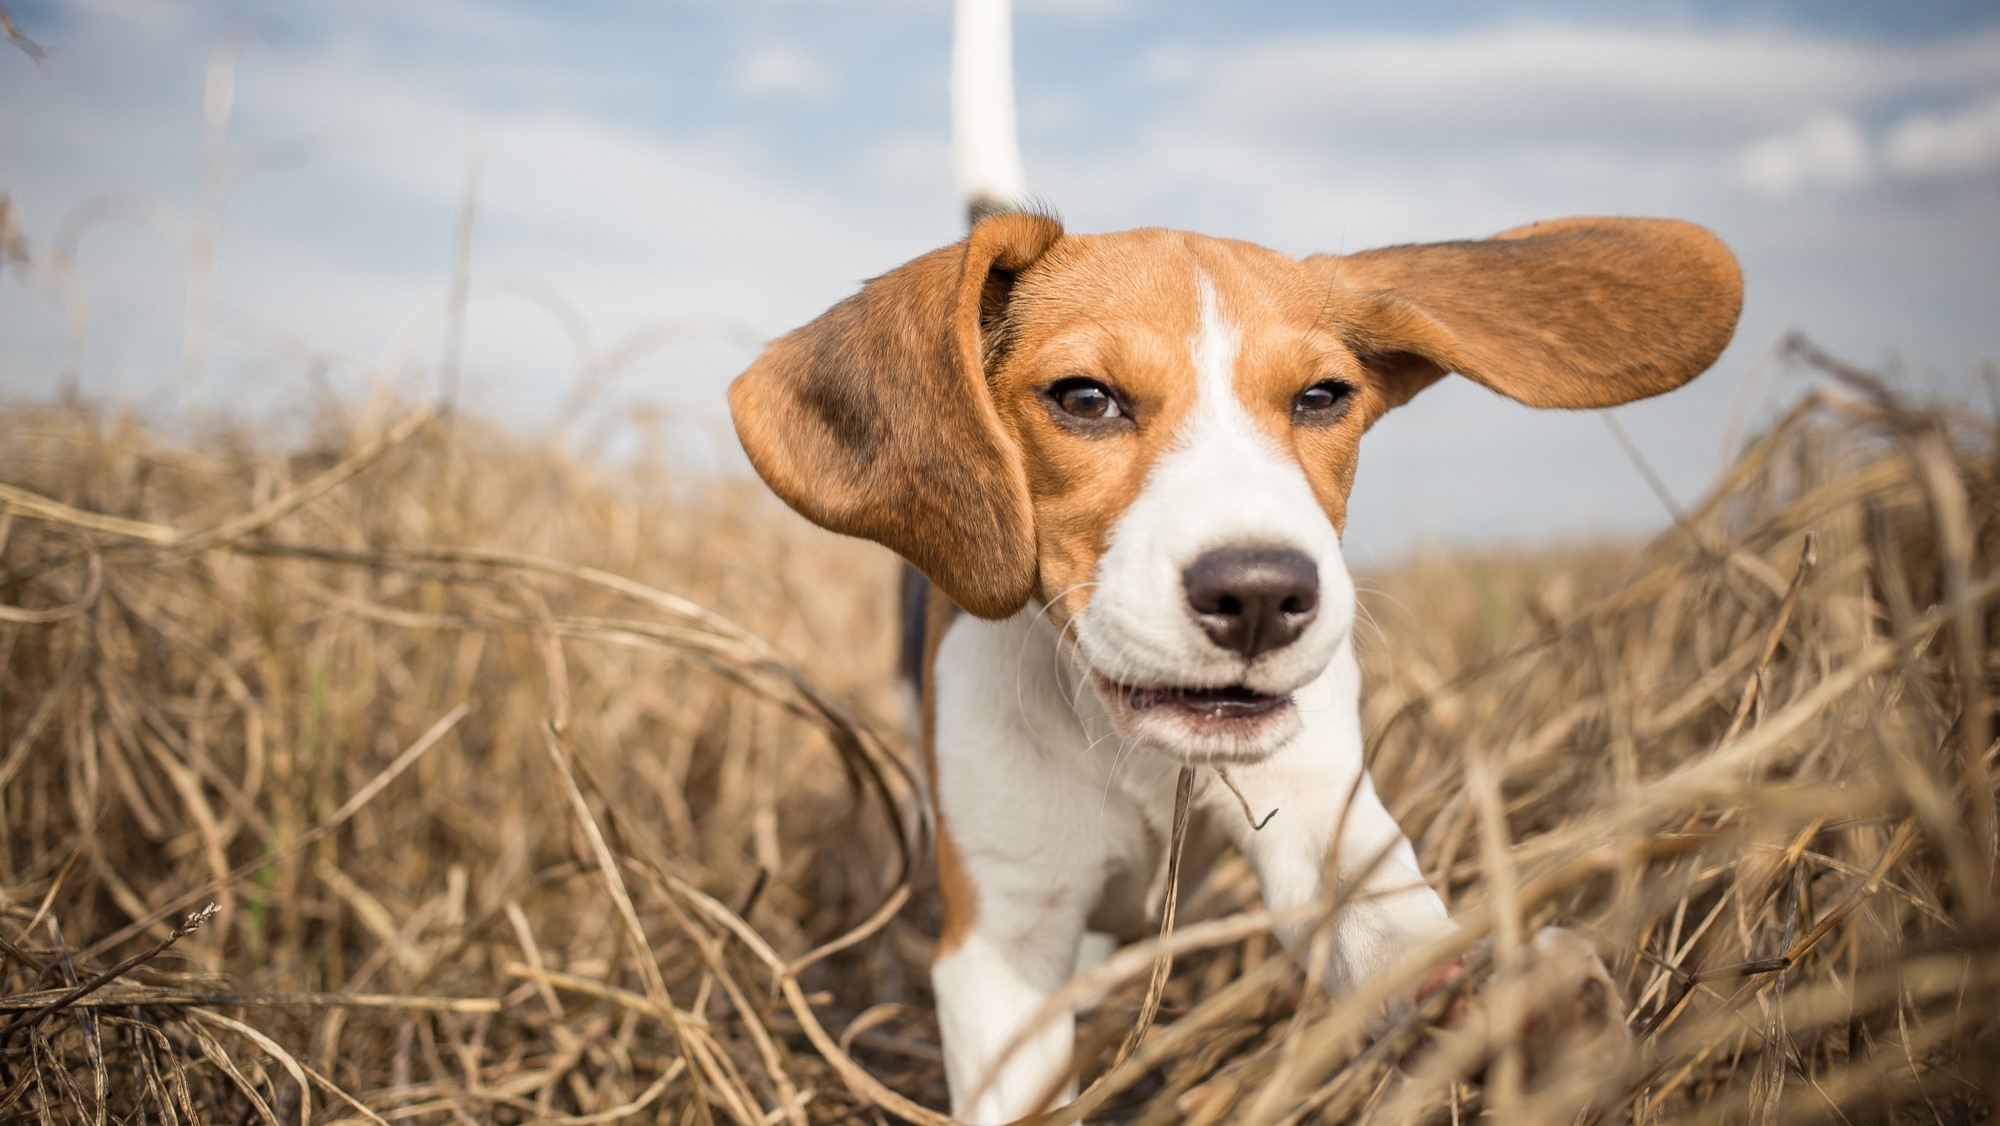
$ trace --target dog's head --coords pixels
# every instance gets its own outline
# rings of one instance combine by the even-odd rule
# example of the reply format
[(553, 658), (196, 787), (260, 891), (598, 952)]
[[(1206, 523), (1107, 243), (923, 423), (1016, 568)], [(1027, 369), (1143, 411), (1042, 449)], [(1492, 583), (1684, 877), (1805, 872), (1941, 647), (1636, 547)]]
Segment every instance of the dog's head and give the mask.
[(1384, 413), (1451, 371), (1533, 407), (1604, 408), (1685, 384), (1714, 361), (1731, 336), (1741, 304), (1741, 277), (1732, 255), (1703, 228), (1663, 219), (1570, 219), (1511, 230), (1492, 239), (1293, 259), (1255, 245), (1154, 228), (1099, 236), (1068, 236), (1053, 218), (1012, 212), (984, 219), (967, 238), (884, 274), (810, 324), (775, 341), (730, 388), (737, 433), (760, 475), (795, 509), (826, 528), (875, 540), (902, 554), (969, 613), (998, 620), (1035, 604), (1061, 629), (1121, 733), (1189, 761), (1258, 758), (1282, 746), (1299, 724), (1290, 694), (1319, 675), (1347, 637), (1355, 607), (1339, 544), (1361, 436)]

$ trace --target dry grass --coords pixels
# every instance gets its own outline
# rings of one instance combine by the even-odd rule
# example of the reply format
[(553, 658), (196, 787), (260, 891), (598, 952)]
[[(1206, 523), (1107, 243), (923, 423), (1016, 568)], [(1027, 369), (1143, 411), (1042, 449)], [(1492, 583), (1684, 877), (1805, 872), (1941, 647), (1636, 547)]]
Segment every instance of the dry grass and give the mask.
[[(280, 452), (239, 431), (171, 446), (125, 418), (52, 409), (7, 413), (0, 433), (0, 1117), (72, 1121), (883, 1121), (944, 1100), (925, 970), (934, 919), (922, 868), (906, 880), (899, 849), (914, 818), (891, 672), (893, 563), (876, 550), (814, 532), (749, 484), (698, 482), (659, 464), (611, 474), (462, 419), (375, 419)], [(2000, 1091), (2000, 918), (1994, 907), (1994, 704), (2000, 647), (2000, 430), (1970, 407), (1922, 407), (1819, 357), (1833, 379), (1760, 439), (1684, 525), (1645, 547), (1425, 559), (1364, 584), (1383, 637), (1368, 639), (1366, 712), (1378, 780), (1458, 914), (1505, 947), (1529, 926), (1558, 920), (1597, 938), (1627, 990), (1642, 1048), (1626, 1065), (1570, 1060), (1525, 1085), (1503, 1050), (1484, 1087), (1455, 1082), (1463, 1062), (1420, 1050), (1413, 1022), (1364, 1041), (1365, 1006), (1326, 1003), (1275, 946), (1240, 861), (1182, 892), (1175, 972), (1151, 1036), (1085, 1100), (1107, 1122), (1570, 1120), (1587, 1100), (1605, 1121), (1983, 1121)], [(1142, 946), (1106, 965), (1118, 983), (1083, 1025), (1085, 1074), (1103, 1070), (1139, 1008), (1153, 950)]]

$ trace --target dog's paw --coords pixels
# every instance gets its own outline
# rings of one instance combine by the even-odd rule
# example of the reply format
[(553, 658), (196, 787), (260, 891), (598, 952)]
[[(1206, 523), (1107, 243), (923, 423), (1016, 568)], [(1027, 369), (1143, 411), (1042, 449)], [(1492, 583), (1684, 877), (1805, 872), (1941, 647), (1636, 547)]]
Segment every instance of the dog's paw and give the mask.
[[(1487, 980), (1455, 997), (1436, 1019), (1440, 1053), (1453, 1059), (1462, 1075), (1478, 1074), (1509, 1045), (1518, 1045), (1530, 1076), (1545, 1073), (1563, 1057), (1588, 1058), (1594, 1067), (1616, 1067), (1631, 1046), (1622, 995), (1591, 943), (1573, 932), (1549, 926), (1531, 937), (1513, 966), (1498, 966)], [(1470, 957), (1434, 969), (1419, 985), (1416, 996), (1420, 1004), (1465, 975)]]

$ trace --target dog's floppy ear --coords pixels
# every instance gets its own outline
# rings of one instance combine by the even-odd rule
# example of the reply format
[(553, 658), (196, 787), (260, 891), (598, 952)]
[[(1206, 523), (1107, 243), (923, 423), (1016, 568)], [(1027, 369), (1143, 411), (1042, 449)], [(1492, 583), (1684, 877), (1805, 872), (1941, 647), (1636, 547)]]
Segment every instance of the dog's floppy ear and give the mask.
[(1012, 212), (986, 218), (960, 243), (932, 252), (864, 284), (863, 289), (805, 326), (773, 342), (731, 386), (729, 396), (736, 431), (756, 470), (779, 496), (809, 519), (831, 530), (874, 540), (903, 555), (967, 612), (989, 619), (1005, 618), (1026, 604), (1037, 577), (1032, 515), (1021, 453), (995, 409), (982, 362), (1017, 274), (1034, 263), (1063, 233), (1055, 219)]
[(1307, 258), (1333, 285), (1332, 309), (1348, 342), (1378, 379), (1385, 408), (1398, 405), (1448, 372), (1457, 372), (1530, 407), (1603, 408), (1666, 392), (1691, 380), (1714, 362), (1733, 335), (1742, 301), (1742, 277), (1734, 257), (1714, 235), (1694, 224), (1662, 219), (1572, 218), (1515, 228), (1487, 240), (1390, 247), (1351, 255)]

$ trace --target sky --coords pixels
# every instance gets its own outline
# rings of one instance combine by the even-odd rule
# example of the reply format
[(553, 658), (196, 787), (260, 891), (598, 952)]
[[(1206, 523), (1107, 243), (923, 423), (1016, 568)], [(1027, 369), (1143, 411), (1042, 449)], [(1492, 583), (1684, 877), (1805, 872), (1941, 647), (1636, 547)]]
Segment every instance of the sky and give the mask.
[[(811, 318), (868, 277), (960, 235), (946, 101), (950, 6), (942, 0), (622, 0), (566, 4), (460, 0), (291, 0), (285, 4), (3, 0), (46, 62), (0, 44), (0, 185), (25, 261), (0, 276), (0, 398), (45, 401), (71, 377), (84, 394), (169, 418), (190, 407), (266, 411), (306, 402), (352, 411), (384, 386), (414, 400), (437, 393), (455, 242), (469, 182), (476, 183), (469, 306), (458, 396), (467, 407), (584, 449), (629, 450), (643, 432), (692, 465), (744, 471), (727, 429), (722, 390), (761, 342)], [(1727, 451), (1811, 381), (1770, 361), (1776, 342), (1796, 329), (1843, 358), (1949, 392), (2000, 353), (2000, 9), (1989, 2), (1420, 0), (1403, 3), (1018, 0), (1015, 46), (1022, 141), (1030, 189), (1078, 232), (1161, 225), (1256, 241), (1295, 254), (1484, 235), (1536, 219), (1588, 213), (1678, 216), (1711, 226), (1746, 267), (1747, 305), (1735, 342), (1713, 371), (1682, 392), (1609, 412), (1682, 504), (1697, 497)], [(1347, 542), (1362, 563), (1428, 544), (1507, 544), (1654, 530), (1670, 517), (1602, 415), (1534, 412), (1452, 379), (1385, 420), (1365, 440)], [(45, 267), (59, 248), (75, 266), (65, 290)], [(213, 269), (201, 268), (202, 231), (214, 232)], [(75, 309), (89, 320), (76, 357)]]

